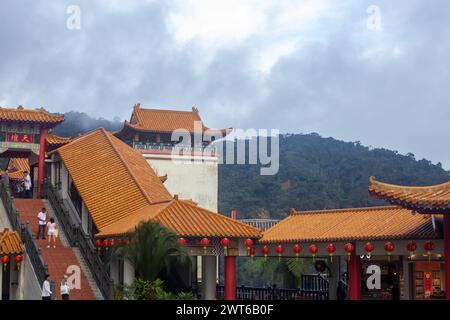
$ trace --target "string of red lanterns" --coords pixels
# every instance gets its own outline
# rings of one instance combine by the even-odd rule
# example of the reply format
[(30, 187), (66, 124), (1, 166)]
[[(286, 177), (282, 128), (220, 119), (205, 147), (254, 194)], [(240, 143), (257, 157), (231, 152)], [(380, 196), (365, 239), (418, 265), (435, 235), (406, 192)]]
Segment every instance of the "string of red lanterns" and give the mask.
[(406, 247), (409, 253), (409, 257), (412, 258), (417, 248), (417, 244), (415, 242), (411, 241), (407, 244), (407, 246)]
[(276, 251), (278, 255), (279, 259), (280, 262), (281, 258), (281, 257), (284, 252), (284, 247), (282, 245), (278, 245), (277, 247), (276, 245)]
[(315, 244), (311, 244), (308, 249), (309, 249), (309, 251), (311, 254), (313, 258), (313, 262), (315, 259), (315, 257), (318, 252), (318, 246)]
[[(11, 260), (9, 256), (7, 255), (3, 255), (0, 260), (3, 266), (3, 270), (6, 270), (7, 266), (10, 262)], [(23, 260), (23, 256), (21, 255), (15, 255), (14, 258), (14, 260), (16, 264), (18, 269), (20, 269), (21, 264)]]
[(431, 259), (431, 255), (433, 250), (434, 250), (435, 246), (433, 242), (432, 241), (428, 241), (424, 244), (424, 248), (427, 253), (426, 253), (430, 262)]
[(387, 242), (384, 244), (384, 248), (387, 253), (388, 257), (388, 261), (390, 261), (390, 257), (395, 248), (394, 244), (391, 242)]
[(296, 256), (296, 258), (297, 260), (302, 250), (302, 246), (299, 244), (295, 244), (292, 248), (292, 249)]
[(332, 261), (332, 259), (334, 254), (336, 250), (336, 246), (332, 243), (331, 243), (327, 245), (327, 253), (328, 251), (330, 258), (331, 263)]
[(346, 251), (348, 259), (349, 262), (351, 258), (351, 255), (353, 252), (355, 248), (354, 247), (353, 243), (352, 243), (349, 242), (344, 245), (344, 250)]
[(370, 259), (371, 255), (375, 248), (375, 247), (371, 242), (367, 242), (364, 246), (364, 250), (365, 250), (369, 259)]
[(228, 248), (230, 241), (228, 238), (223, 238), (221, 241), (221, 243), (224, 248), (224, 254), (227, 255), (228, 255)]
[(264, 246), (261, 248), (261, 252), (263, 253), (265, 259), (267, 259), (267, 257), (269, 253), (270, 250), (268, 246)]

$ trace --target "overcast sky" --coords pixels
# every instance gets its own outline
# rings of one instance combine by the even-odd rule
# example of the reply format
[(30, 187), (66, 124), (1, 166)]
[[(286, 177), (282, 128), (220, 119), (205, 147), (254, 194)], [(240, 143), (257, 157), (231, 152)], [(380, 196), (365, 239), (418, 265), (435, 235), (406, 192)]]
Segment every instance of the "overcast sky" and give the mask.
[[(285, 0), (281, 1), (210, 0), (150, 1), (71, 1), (3, 0), (0, 5), (0, 106), (44, 107), (53, 112), (83, 111), (97, 117), (129, 119), (133, 104), (139, 101), (143, 106), (185, 109), (197, 106), (206, 124), (211, 127), (274, 128), (286, 132), (313, 132), (349, 141), (360, 141), (365, 145), (390, 148), (402, 153), (413, 152), (419, 159), (425, 157), (450, 169), (450, 148), (447, 143), (450, 132), (450, 1), (362, 1)], [(67, 29), (67, 20), (72, 15), (66, 11), (71, 4), (80, 7), (80, 29)]]

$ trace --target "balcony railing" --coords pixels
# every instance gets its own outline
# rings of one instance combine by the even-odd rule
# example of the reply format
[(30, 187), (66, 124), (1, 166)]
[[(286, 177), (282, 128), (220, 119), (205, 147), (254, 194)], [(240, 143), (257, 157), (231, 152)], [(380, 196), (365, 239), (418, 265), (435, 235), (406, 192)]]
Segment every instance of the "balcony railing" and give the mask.
[(207, 153), (212, 155), (212, 156), (216, 155), (217, 151), (215, 147), (211, 146), (181, 146), (176, 144), (166, 143), (153, 143), (133, 142), (131, 146), (135, 149), (144, 150), (167, 151), (171, 151), (188, 152), (190, 153), (195, 152)]
[(34, 240), (34, 235), (30, 227), (28, 221), (26, 224), (22, 224), (20, 218), (18, 209), (15, 207), (13, 198), (10, 193), (1, 181), (0, 184), (0, 197), (8, 217), (13, 229), (19, 233), (23, 242), (28, 256), (30, 260), (38, 280), (41, 285), (44, 281), (45, 277), (48, 273), (48, 268), (41, 255), (40, 250)]
[(261, 229), (259, 230), (265, 231), (272, 227), (277, 223), (280, 221), (276, 219), (239, 219), (239, 221), (255, 227)]
[(108, 265), (103, 262), (98, 255), (96, 247), (95, 247), (91, 237), (85, 233), (80, 223), (76, 222), (65, 207), (62, 200), (55, 187), (54, 187), (49, 184), (46, 185), (46, 193), (48, 198), (65, 234), (72, 246), (77, 246), (82, 254), (95, 280), (105, 299), (114, 299), (114, 286), (109, 273)]

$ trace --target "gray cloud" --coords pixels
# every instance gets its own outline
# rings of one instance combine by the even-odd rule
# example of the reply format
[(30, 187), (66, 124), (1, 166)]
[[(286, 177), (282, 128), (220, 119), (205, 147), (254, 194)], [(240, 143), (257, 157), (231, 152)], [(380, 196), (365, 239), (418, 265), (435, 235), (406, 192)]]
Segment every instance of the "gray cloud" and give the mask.
[[(258, 34), (225, 46), (209, 46), (198, 41), (178, 42), (166, 19), (174, 10), (170, 3), (136, 2), (128, 9), (101, 1), (3, 1), (0, 10), (0, 105), (45, 106), (52, 111), (83, 110), (95, 116), (128, 118), (133, 104), (139, 100), (143, 106), (187, 108), (197, 105), (207, 124), (214, 127), (277, 128), (285, 132), (314, 132), (346, 140), (358, 140), (368, 145), (391, 148), (403, 153), (412, 152), (419, 158), (425, 157), (450, 169), (450, 150), (445, 143), (450, 131), (447, 123), (450, 115), (450, 97), (446, 89), (450, 80), (450, 26), (450, 4), (446, 1), (425, 2), (419, 1), (352, 1), (339, 5), (335, 2), (311, 28), (295, 37), (297, 44), (294, 50), (279, 59), (268, 74), (260, 73), (253, 67), (255, 56), (268, 40), (270, 35)], [(66, 7), (71, 4), (80, 5), (82, 12), (82, 29), (73, 31), (66, 29)], [(366, 28), (367, 8), (372, 3), (381, 8), (382, 31), (371, 31)]]

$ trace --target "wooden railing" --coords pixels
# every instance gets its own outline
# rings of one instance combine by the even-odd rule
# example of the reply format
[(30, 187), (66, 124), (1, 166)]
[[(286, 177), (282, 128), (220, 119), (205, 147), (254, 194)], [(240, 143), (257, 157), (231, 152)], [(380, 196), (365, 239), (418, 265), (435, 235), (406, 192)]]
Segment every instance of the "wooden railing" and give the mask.
[(20, 233), (23, 242), (25, 246), (26, 252), (29, 258), (34, 269), (36, 275), (40, 284), (44, 283), (45, 277), (48, 273), (48, 268), (41, 255), (40, 250), (34, 240), (34, 235), (29, 225), (28, 221), (24, 226), (21, 222), (18, 209), (15, 207), (13, 198), (10, 193), (1, 181), (0, 184), (0, 197), (2, 201), (8, 217), (13, 229)]
[(96, 247), (95, 247), (91, 237), (84, 232), (80, 223), (76, 222), (72, 217), (67, 209), (64, 205), (62, 200), (57, 191), (53, 186), (46, 184), (46, 195), (70, 244), (79, 248), (95, 280), (105, 299), (114, 299), (114, 286), (110, 276), (108, 265), (103, 262), (98, 255)]

